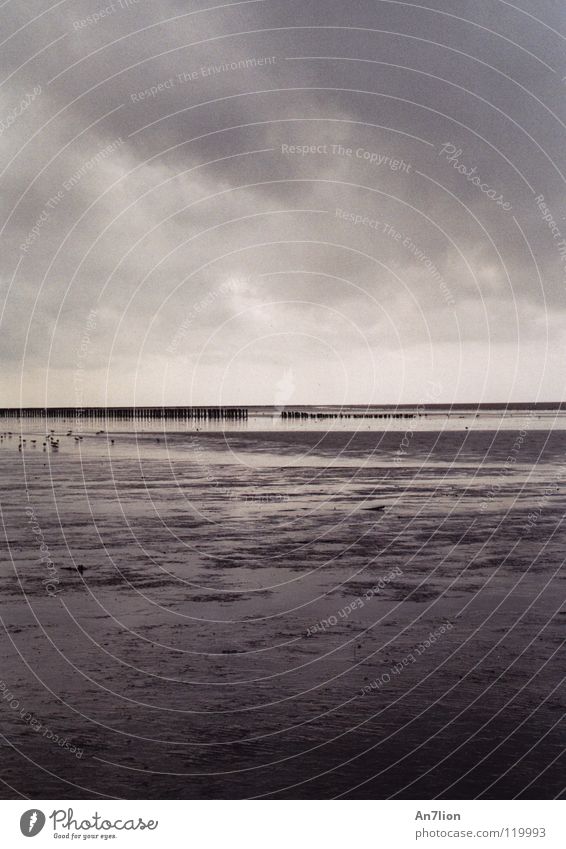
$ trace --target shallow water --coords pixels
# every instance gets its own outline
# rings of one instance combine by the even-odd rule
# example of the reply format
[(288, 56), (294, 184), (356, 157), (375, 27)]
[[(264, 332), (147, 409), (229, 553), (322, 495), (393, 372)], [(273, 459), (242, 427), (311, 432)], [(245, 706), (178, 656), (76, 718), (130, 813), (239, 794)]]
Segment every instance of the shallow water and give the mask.
[[(465, 423), (470, 429), (412, 430), (403, 454), (399, 453), (406, 428), (333, 431), (247, 427), (233, 430), (156, 432), (155, 422), (97, 435), (84, 426), (79, 440), (65, 436), (69, 424), (53, 422), (58, 449), (30, 433), (0, 439), (1, 501), (6, 557), (0, 570), (2, 680), (19, 703), (17, 710), (1, 698), (3, 795), (7, 797), (297, 797), (552, 797), (562, 793), (564, 629), (563, 519), (566, 496), (563, 470), (566, 433), (531, 422), (516, 448), (525, 417), (513, 428)], [(54, 733), (83, 750), (81, 759), (52, 741)], [(34, 714), (43, 729), (35, 732), (20, 711)]]

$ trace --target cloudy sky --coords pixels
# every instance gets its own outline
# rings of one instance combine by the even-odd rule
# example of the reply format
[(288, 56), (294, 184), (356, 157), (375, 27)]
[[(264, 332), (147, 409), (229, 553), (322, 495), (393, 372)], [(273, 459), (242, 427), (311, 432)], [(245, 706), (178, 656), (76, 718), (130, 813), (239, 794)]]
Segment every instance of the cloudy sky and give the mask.
[(83, 0), (9, 0), (0, 7), (1, 357), (0, 390), (3, 404), (297, 403), (560, 400), (564, 398), (566, 335), (566, 219), (565, 195), (566, 9), (563, 0), (429, 0), (422, 4), (389, 0), (251, 0), (216, 4), (202, 0)]

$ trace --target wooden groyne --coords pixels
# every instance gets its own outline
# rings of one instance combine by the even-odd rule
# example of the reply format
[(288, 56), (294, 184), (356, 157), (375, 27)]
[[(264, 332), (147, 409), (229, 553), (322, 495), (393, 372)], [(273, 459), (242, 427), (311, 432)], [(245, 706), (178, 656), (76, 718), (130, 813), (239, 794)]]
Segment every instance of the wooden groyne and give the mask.
[(361, 412), (350, 413), (334, 412), (319, 412), (311, 413), (303, 411), (283, 411), (280, 416), (284, 419), (307, 419), (312, 420), (341, 419), (357, 419), (361, 418), (368, 419), (413, 419), (417, 417), (417, 414), (412, 412), (400, 413), (385, 412), (381, 413)]
[(172, 420), (179, 421), (200, 420), (204, 421), (225, 420), (248, 420), (248, 408), (239, 407), (137, 407), (59, 407), (37, 408), (33, 407), (23, 408), (0, 408), (0, 417), (34, 419), (71, 419), (75, 421), (83, 419), (118, 420)]

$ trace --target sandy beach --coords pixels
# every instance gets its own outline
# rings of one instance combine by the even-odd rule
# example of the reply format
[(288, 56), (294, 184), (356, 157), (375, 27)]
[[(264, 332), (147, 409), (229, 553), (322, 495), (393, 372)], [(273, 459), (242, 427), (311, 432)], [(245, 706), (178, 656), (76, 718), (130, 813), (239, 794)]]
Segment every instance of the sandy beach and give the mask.
[(181, 433), (83, 433), (80, 440), (55, 429), (60, 448), (42, 447), (42, 437), (27, 432), (21, 450), (16, 429), (0, 443), (2, 529), (7, 554), (1, 566), (0, 709), (2, 720), (2, 798), (97, 798), (554, 798), (563, 788), (564, 573), (564, 430), (529, 429), (517, 447), (518, 430), (414, 431), (405, 452), (398, 454), (403, 430), (328, 433), (318, 430)]

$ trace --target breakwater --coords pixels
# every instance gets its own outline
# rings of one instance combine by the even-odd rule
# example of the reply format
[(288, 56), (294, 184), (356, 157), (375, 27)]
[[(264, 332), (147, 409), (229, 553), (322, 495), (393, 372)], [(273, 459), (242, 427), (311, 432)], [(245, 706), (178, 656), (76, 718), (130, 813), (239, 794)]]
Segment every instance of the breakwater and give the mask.
[(17, 408), (0, 408), (0, 417), (27, 419), (71, 419), (76, 420), (80, 419), (123, 420), (204, 420), (208, 421), (221, 420), (248, 420), (248, 408), (240, 407), (152, 407), (131, 406), (129, 407), (57, 407), (39, 408), (35, 407)]
[(296, 411), (290, 410), (281, 412), (282, 419), (313, 419), (317, 420), (334, 419), (355, 419), (359, 418), (370, 419), (411, 419), (416, 418), (418, 414), (413, 412), (396, 413), (392, 412), (386, 412), (376, 413), (367, 411), (361, 412), (316, 412)]

